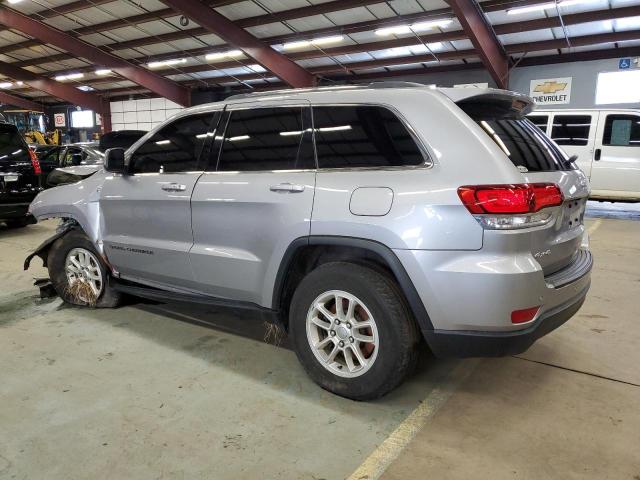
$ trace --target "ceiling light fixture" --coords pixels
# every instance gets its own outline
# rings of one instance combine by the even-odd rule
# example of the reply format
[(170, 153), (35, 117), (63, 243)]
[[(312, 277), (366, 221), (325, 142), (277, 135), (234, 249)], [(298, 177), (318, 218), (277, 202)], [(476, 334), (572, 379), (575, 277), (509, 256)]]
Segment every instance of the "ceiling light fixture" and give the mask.
[(314, 39), (289, 42), (284, 44), (283, 47), (285, 50), (289, 50), (308, 47), (309, 46), (319, 46), (331, 44), (340, 42), (344, 39), (344, 35), (333, 35), (335, 36), (319, 37)]
[(77, 88), (82, 91), (87, 92), (93, 91), (96, 89), (92, 87), (87, 85), (81, 85), (83, 86), (78, 86)]
[(0, 82), (0, 87), (1, 89), (5, 89), (9, 88), (13, 86), (13, 83), (11, 82), (2, 82), (1, 84)]
[(99, 69), (95, 71), (95, 74), (99, 76), (103, 76), (110, 75), (112, 72), (112, 70), (108, 69)]
[(11, 4), (15, 4), (20, 2), (23, 0), (8, 0), (8, 3)]
[(151, 62), (147, 64), (148, 68), (152, 69), (157, 68), (169, 66), (172, 66), (185, 63), (187, 62), (187, 58), (183, 58), (179, 59), (173, 59), (161, 61), (157, 61)]
[(587, 3), (593, 0), (561, 0), (557, 2), (550, 2), (527, 6), (507, 9), (507, 14), (512, 15), (527, 13), (531, 12), (548, 10), (557, 6), (562, 7), (570, 6), (583, 3)]
[(236, 58), (244, 55), (241, 50), (230, 50), (230, 51), (211, 53), (206, 55), (205, 58), (207, 61), (211, 61), (220, 60), (228, 58)]
[(395, 35), (412, 33), (413, 32), (419, 32), (429, 30), (435, 28), (444, 28), (450, 25), (454, 21), (451, 19), (443, 19), (441, 20), (436, 20), (420, 22), (409, 25), (399, 25), (382, 28), (375, 30), (375, 34), (381, 36)]
[(75, 80), (79, 79), (84, 77), (84, 73), (73, 73), (71, 74), (63, 75), (59, 75), (55, 77), (56, 81)]

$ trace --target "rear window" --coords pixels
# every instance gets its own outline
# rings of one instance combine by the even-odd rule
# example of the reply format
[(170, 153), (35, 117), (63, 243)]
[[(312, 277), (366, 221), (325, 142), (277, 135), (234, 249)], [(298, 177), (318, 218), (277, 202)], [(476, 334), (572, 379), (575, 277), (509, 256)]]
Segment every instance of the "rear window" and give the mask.
[(504, 152), (514, 165), (523, 171), (538, 172), (569, 170), (575, 169), (574, 164), (568, 161), (568, 157), (531, 121), (510, 108), (500, 108), (499, 104), (494, 103), (483, 105), (476, 101), (468, 104), (459, 103), (460, 107), (475, 121), (480, 125), (485, 132), (500, 148)]
[(24, 162), (25, 161), (30, 162), (30, 158), (27, 146), (15, 127), (8, 125), (0, 125), (0, 163)]

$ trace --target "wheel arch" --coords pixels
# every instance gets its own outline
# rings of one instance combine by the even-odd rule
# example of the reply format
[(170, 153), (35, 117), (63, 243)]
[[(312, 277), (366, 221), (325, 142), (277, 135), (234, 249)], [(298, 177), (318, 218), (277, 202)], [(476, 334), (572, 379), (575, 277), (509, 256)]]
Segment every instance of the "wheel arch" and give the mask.
[(299, 238), (293, 241), (285, 251), (275, 278), (272, 301), (272, 307), (280, 312), (282, 322), (286, 325), (288, 310), (288, 304), (296, 285), (302, 277), (320, 265), (332, 261), (345, 261), (357, 263), (376, 269), (381, 270), (393, 277), (397, 283), (418, 325), (422, 331), (429, 331), (434, 329), (425, 307), (413, 283), (399, 259), (391, 249), (381, 243), (373, 240), (353, 237), (331, 236), (309, 236)]
[(67, 218), (57, 229), (55, 234), (44, 241), (30, 254), (26, 257), (23, 265), (25, 272), (29, 268), (31, 261), (35, 256), (39, 256), (43, 262), (43, 267), (47, 267), (48, 254), (54, 242), (68, 233), (73, 230), (78, 230), (83, 231), (82, 227), (75, 219)]

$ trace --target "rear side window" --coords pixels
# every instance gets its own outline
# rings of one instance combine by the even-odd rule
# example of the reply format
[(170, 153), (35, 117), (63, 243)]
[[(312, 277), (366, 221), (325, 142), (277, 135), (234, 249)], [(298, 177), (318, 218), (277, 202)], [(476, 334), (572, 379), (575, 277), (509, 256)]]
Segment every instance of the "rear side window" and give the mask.
[(548, 122), (549, 116), (547, 115), (541, 116), (543, 115), (532, 115), (528, 117), (531, 122), (537, 127), (545, 133), (546, 133), (547, 129)]
[(616, 114), (614, 115), (607, 115), (605, 124), (605, 128), (603, 138), (603, 145), (612, 146), (623, 146), (640, 147), (640, 116)]
[(132, 173), (173, 173), (195, 171), (199, 169), (198, 160), (213, 118), (220, 113), (210, 113), (193, 115), (181, 118), (164, 127), (138, 148), (131, 158)]
[(0, 125), (0, 164), (10, 164), (17, 161), (22, 162), (30, 162), (30, 158), (27, 146), (16, 128), (10, 125)]
[(313, 108), (315, 141), (319, 168), (389, 167), (398, 166), (412, 166), (424, 164), (425, 159), (414, 138), (400, 119), (388, 108), (373, 106), (322, 106)]
[(583, 146), (588, 144), (591, 122), (591, 115), (555, 115), (553, 121), (551, 137), (558, 145), (564, 145)]

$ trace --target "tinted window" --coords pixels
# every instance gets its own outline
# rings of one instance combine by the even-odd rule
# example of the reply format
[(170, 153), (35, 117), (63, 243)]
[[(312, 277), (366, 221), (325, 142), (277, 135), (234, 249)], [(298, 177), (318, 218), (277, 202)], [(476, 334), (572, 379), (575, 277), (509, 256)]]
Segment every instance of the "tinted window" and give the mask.
[(527, 171), (547, 171), (568, 170), (576, 168), (573, 164), (569, 163), (565, 154), (537, 127), (527, 118), (523, 118), (519, 112), (513, 109), (511, 101), (481, 101), (473, 98), (470, 102), (459, 102), (458, 104), (472, 119), (478, 123), (488, 136), (492, 139), (511, 161), (516, 166)]
[(425, 159), (412, 136), (404, 125), (393, 112), (383, 107), (367, 106), (328, 106), (313, 108), (316, 150), (319, 168), (364, 167), (380, 167), (418, 165), (423, 164)]
[(633, 146), (640, 147), (640, 116), (624, 115), (607, 115), (606, 120), (603, 138), (603, 144), (613, 146)]
[(590, 131), (591, 119), (591, 115), (555, 115), (553, 121), (551, 137), (558, 145), (587, 145)]
[(16, 162), (30, 162), (30, 157), (27, 146), (15, 126), (3, 125), (0, 128), (0, 163), (7, 164), (12, 164)]
[(169, 173), (193, 171), (198, 170), (198, 160), (203, 146), (207, 137), (207, 133), (214, 117), (213, 112), (199, 115), (193, 115), (176, 120), (159, 131), (136, 150), (132, 157), (132, 172), (137, 173), (155, 173), (160, 172)]
[(528, 117), (531, 122), (541, 130), (546, 133), (547, 129), (548, 122), (549, 116), (547, 115), (542, 116), (538, 115), (533, 115)]
[(227, 126), (218, 167), (219, 171), (261, 171), (315, 168), (312, 146), (310, 125), (304, 125), (303, 114), (309, 110), (299, 107), (288, 107), (284, 108), (262, 108), (232, 111)]

